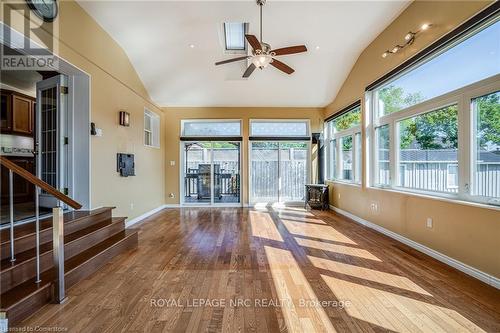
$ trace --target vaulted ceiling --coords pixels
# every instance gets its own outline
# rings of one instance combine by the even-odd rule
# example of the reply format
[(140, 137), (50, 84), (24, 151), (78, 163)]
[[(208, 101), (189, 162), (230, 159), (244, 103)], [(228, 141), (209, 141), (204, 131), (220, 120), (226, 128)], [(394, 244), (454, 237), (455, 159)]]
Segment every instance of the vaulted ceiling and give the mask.
[(279, 59), (295, 69), (295, 73), (287, 75), (271, 67), (255, 71), (249, 79), (240, 78), (247, 65), (245, 61), (215, 67), (214, 62), (232, 57), (224, 53), (224, 41), (223, 22), (249, 22), (249, 33), (258, 35), (259, 23), (259, 9), (253, 0), (239, 1), (79, 1), (80, 5), (114, 38), (127, 54), (154, 102), (162, 106), (266, 106), (323, 107), (332, 101), (362, 50), (408, 5), (408, 1), (267, 1), (263, 14), (263, 40), (275, 48), (305, 43), (309, 51), (298, 55), (283, 56)]

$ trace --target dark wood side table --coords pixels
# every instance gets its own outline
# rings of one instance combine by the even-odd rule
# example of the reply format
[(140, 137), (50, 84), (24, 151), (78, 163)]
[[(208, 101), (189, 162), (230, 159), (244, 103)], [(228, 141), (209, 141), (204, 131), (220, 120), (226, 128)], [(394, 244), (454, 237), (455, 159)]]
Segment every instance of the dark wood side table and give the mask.
[(328, 185), (320, 184), (306, 184), (305, 187), (306, 191), (305, 202), (305, 207), (306, 209), (308, 204), (312, 209), (316, 209), (327, 210), (329, 209), (329, 196)]

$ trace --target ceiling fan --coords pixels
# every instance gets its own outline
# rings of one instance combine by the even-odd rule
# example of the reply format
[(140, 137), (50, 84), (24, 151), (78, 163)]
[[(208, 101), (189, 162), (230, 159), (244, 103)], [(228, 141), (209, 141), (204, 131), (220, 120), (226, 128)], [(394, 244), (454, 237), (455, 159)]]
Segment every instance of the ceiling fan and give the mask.
[(276, 49), (272, 49), (270, 45), (262, 41), (262, 9), (266, 1), (267, 0), (256, 0), (257, 4), (260, 8), (260, 42), (255, 35), (245, 34), (246, 39), (252, 48), (252, 55), (244, 56), (216, 62), (215, 65), (219, 65), (244, 60), (251, 59), (252, 63), (248, 67), (244, 73), (242, 78), (248, 78), (253, 72), (257, 68), (263, 69), (269, 65), (271, 65), (280, 70), (288, 74), (293, 74), (294, 69), (282, 62), (276, 59), (275, 56), (294, 54), (308, 51), (305, 45), (299, 45)]

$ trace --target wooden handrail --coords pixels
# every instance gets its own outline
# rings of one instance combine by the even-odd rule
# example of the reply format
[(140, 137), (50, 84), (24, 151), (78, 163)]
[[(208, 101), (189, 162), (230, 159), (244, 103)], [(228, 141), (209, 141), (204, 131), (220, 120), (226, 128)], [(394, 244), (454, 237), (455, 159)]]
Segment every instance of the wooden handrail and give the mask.
[(56, 189), (50, 185), (39, 178), (35, 176), (28, 171), (19, 166), (15, 163), (9, 160), (3, 156), (0, 156), (0, 164), (4, 166), (29, 182), (39, 187), (45, 191), (71, 207), (75, 209), (81, 209), (82, 205)]

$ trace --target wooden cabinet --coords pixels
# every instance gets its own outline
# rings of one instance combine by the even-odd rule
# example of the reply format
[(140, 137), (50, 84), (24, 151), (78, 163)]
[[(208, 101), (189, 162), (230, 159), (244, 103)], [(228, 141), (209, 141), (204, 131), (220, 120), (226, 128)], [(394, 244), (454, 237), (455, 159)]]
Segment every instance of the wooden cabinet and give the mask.
[(33, 136), (34, 126), (35, 98), (8, 90), (1, 90), (1, 106), (0, 129), (3, 133), (7, 133), (28, 136)]
[(31, 135), (33, 130), (32, 122), (33, 116), (33, 101), (30, 99), (22, 97), (17, 95), (13, 95), (12, 102), (12, 130), (17, 133)]

